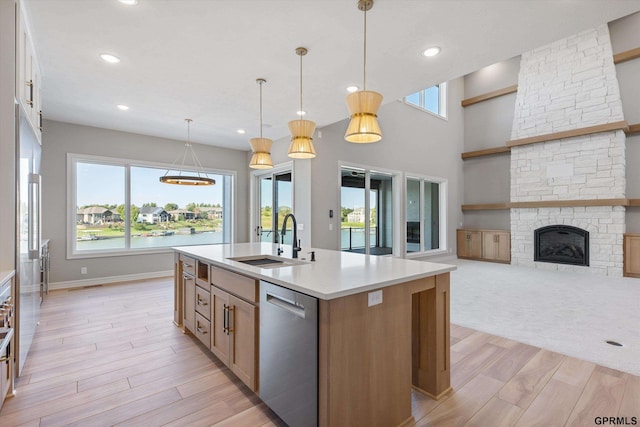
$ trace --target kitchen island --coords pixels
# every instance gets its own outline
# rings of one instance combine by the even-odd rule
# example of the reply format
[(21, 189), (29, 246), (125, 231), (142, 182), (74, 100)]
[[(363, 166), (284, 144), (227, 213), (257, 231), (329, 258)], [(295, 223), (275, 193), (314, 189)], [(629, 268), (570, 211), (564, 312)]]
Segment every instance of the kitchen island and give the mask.
[[(377, 426), (398, 426), (411, 422), (411, 387), (438, 399), (450, 390), (449, 325), (449, 274), (456, 266), (318, 249), (314, 249), (315, 262), (308, 253), (292, 261), (290, 245), (284, 245), (285, 252), (278, 257), (277, 246), (266, 242), (182, 247), (175, 248), (175, 303), (174, 322), (195, 335), (255, 392), (260, 392), (258, 357), (260, 350), (258, 345), (259, 281), (265, 281), (318, 299), (318, 426), (358, 425)], [(283, 262), (276, 266), (252, 266), (241, 261), (264, 257)], [(237, 334), (237, 342), (226, 341), (230, 334)], [(231, 309), (230, 298), (238, 302)]]

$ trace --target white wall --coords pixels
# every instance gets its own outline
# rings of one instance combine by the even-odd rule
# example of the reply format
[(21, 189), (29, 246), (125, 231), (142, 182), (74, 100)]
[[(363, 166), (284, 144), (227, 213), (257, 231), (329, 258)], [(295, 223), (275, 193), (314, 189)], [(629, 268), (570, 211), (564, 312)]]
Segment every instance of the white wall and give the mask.
[[(463, 118), (460, 104), (463, 94), (463, 83), (461, 78), (448, 83), (448, 121), (408, 106), (400, 101), (393, 101), (383, 106), (378, 114), (383, 134), (382, 141), (372, 144), (350, 144), (343, 139), (347, 124), (346, 120), (327, 126), (316, 131), (314, 141), (317, 157), (309, 161), (311, 172), (308, 183), (296, 180), (296, 189), (310, 196), (310, 216), (306, 217), (296, 211), (296, 217), (310, 225), (313, 247), (338, 250), (340, 246), (340, 194), (339, 161), (385, 169), (444, 178), (448, 180), (449, 192), (447, 211), (449, 248), (455, 253), (455, 229), (463, 218), (460, 210), (462, 190), (462, 165), (460, 157), (463, 141)], [(275, 163), (286, 161), (286, 153), (288, 149), (288, 139), (274, 142), (272, 156)], [(329, 219), (329, 210), (333, 210), (335, 216)], [(333, 231), (329, 230), (329, 223), (333, 223)], [(349, 114), (345, 108), (345, 118)]]
[[(173, 270), (173, 254), (169, 252), (159, 254), (133, 255), (67, 260), (66, 254), (67, 227), (66, 223), (67, 195), (67, 153), (85, 154), (141, 160), (171, 164), (182, 149), (182, 142), (154, 137), (53, 121), (45, 121), (44, 126), (42, 160), (42, 180), (43, 238), (51, 238), (51, 253), (52, 261), (51, 281), (55, 283), (128, 275), (144, 274)], [(246, 242), (248, 237), (248, 164), (246, 160), (246, 152), (203, 145), (194, 144), (194, 149), (204, 167), (237, 171), (235, 216), (236, 242)], [(80, 275), (80, 267), (87, 267), (88, 274)]]

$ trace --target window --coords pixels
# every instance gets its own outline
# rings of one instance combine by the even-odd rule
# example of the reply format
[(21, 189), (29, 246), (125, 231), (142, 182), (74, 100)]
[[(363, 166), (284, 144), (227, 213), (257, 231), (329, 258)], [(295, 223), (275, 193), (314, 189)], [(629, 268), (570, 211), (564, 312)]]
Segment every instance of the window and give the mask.
[(446, 181), (432, 178), (408, 177), (406, 181), (406, 253), (419, 253), (445, 249), (446, 245), (445, 237), (446, 233)]
[[(175, 246), (204, 244), (227, 243), (231, 241), (231, 201), (233, 173), (208, 171), (209, 176), (217, 181), (215, 186), (179, 186), (160, 183), (158, 178), (166, 173), (166, 166), (141, 164), (125, 160), (76, 155), (69, 155), (69, 190), (70, 198), (68, 211), (69, 221), (69, 257), (105, 254), (120, 252), (157, 250)], [(180, 171), (169, 171), (169, 174), (179, 174)]]
[(419, 108), (442, 117), (447, 118), (446, 107), (446, 82), (422, 90), (409, 95), (404, 98), (405, 103)]

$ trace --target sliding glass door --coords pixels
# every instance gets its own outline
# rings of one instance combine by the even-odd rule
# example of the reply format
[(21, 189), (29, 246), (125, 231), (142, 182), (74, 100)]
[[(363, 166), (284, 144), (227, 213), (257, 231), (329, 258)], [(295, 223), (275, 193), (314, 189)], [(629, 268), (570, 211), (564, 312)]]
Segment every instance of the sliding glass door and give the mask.
[(393, 253), (393, 210), (392, 175), (360, 168), (345, 167), (341, 169), (341, 235), (340, 240), (341, 250), (374, 255), (387, 255)]
[[(276, 243), (280, 237), (280, 232), (282, 228), (282, 224), (285, 216), (292, 211), (293, 200), (292, 196), (293, 192), (292, 174), (290, 170), (280, 172), (257, 175), (258, 185), (258, 218), (256, 230), (258, 241)], [(291, 243), (292, 233), (288, 232), (285, 237), (284, 243)], [(287, 230), (291, 232), (292, 222), (287, 223)]]

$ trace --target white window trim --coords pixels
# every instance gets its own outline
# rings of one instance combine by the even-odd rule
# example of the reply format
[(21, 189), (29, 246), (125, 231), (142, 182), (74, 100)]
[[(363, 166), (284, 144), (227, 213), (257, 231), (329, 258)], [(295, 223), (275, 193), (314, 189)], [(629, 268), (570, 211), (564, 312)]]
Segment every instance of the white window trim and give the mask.
[[(404, 177), (403, 225), (404, 256), (407, 258), (415, 258), (439, 255), (448, 253), (447, 224), (448, 183), (448, 180), (444, 178), (417, 174), (407, 173)], [(425, 181), (433, 183), (438, 183), (440, 187), (439, 196), (439, 205), (440, 209), (439, 216), (440, 221), (439, 240), (439, 249), (423, 250), (424, 246), (424, 238), (423, 234), (424, 226), (424, 215), (423, 210), (424, 206), (423, 197), (423, 190)], [(420, 227), (421, 231), (420, 242), (420, 251), (408, 253), (406, 246), (406, 226), (407, 220), (406, 211), (406, 185), (408, 179), (420, 180)]]
[[(435, 113), (421, 106), (407, 101), (406, 99), (407, 97), (402, 98), (403, 103), (408, 106), (429, 114), (445, 121), (448, 121), (447, 97), (448, 87), (448, 82), (443, 82), (437, 85), (440, 86), (439, 93), (439, 111), (443, 111), (445, 114)], [(421, 105), (424, 105), (424, 90), (429, 88), (425, 88), (419, 91), (420, 95), (420, 101)]]
[[(71, 153), (67, 153), (67, 200), (66, 213), (67, 217), (66, 244), (66, 259), (77, 259), (135, 255), (144, 254), (167, 253), (174, 252), (170, 247), (166, 247), (143, 249), (133, 249), (129, 247), (129, 242), (125, 238), (125, 248), (121, 249), (86, 251), (76, 251), (74, 243), (76, 239), (76, 193), (77, 183), (74, 168), (77, 162), (87, 162), (121, 166), (125, 166), (125, 205), (130, 207), (130, 166), (153, 167), (164, 169), (176, 170), (175, 165), (164, 163), (128, 159)], [(235, 211), (237, 172), (232, 170), (204, 168), (204, 172), (212, 174), (226, 175), (231, 177), (230, 206), (229, 216), (231, 220), (229, 225), (232, 242), (236, 240), (236, 216)], [(129, 209), (125, 216), (125, 235), (130, 233)]]

